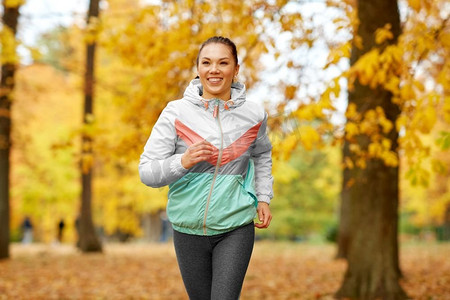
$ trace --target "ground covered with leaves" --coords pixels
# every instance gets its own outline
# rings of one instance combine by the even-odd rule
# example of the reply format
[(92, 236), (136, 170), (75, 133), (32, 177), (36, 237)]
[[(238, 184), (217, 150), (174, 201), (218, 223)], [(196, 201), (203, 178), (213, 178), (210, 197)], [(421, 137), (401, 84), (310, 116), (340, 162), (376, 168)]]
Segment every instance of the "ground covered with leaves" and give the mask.
[[(0, 299), (171, 299), (187, 299), (177, 265), (173, 248), (170, 244), (106, 244), (102, 254), (82, 254), (70, 245), (48, 245), (36, 244), (28, 246), (16, 244), (11, 246), (11, 259), (0, 261)], [(316, 245), (283, 243), (257, 242), (244, 285), (241, 299), (333, 299), (333, 294), (340, 285), (345, 268), (345, 262), (333, 259), (335, 248), (331, 245)], [(404, 273), (403, 286), (412, 299), (450, 299), (450, 244), (422, 245), (406, 245), (401, 247), (401, 266)]]

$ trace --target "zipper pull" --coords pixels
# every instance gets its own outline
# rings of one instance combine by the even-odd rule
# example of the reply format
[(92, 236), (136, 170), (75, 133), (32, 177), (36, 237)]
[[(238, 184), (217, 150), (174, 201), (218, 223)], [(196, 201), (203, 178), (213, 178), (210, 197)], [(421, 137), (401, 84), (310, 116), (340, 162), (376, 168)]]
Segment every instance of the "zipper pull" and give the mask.
[(216, 100), (216, 104), (214, 108), (213, 115), (214, 118), (218, 118), (217, 117), (219, 110), (219, 100)]

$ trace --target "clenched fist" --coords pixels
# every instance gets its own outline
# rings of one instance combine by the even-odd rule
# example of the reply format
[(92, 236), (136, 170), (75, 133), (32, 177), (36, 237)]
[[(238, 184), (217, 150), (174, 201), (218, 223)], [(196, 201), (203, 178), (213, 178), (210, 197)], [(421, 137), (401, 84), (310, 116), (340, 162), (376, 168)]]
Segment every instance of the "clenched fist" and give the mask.
[(199, 162), (208, 160), (213, 153), (215, 147), (209, 142), (205, 140), (195, 143), (188, 147), (184, 154), (182, 155), (181, 160), (182, 165), (185, 169), (189, 169)]

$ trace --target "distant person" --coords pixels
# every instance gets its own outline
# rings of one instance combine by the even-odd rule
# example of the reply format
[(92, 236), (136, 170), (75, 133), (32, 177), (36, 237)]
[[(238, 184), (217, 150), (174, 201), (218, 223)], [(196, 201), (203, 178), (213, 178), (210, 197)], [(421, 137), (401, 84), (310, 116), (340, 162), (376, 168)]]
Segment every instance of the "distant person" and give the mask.
[(165, 210), (162, 210), (160, 213), (161, 227), (160, 242), (166, 242), (172, 237), (173, 233), (172, 234), (173, 230), (172, 227), (168, 219), (167, 214)]
[[(268, 228), (272, 217), (269, 206), (273, 191), (271, 144), (266, 133), (268, 115), (259, 104), (247, 101), (245, 85), (235, 80), (240, 68), (235, 44), (228, 38), (214, 36), (201, 45), (197, 58), (197, 78), (191, 81), (182, 99), (169, 102), (157, 120), (140, 158), (139, 171), (142, 182), (151, 187), (169, 186), (167, 213), (174, 230), (173, 237), (176, 254), (182, 277), (190, 299), (235, 300), (239, 297), (254, 245), (254, 228)], [(258, 224), (253, 221), (256, 215), (260, 218)]]
[(57, 239), (59, 243), (62, 243), (63, 239), (63, 233), (65, 226), (65, 224), (64, 219), (61, 219), (58, 224), (58, 232)]
[(22, 243), (25, 244), (29, 244), (33, 242), (33, 226), (30, 218), (27, 215), (24, 220), (22, 224), (23, 236)]

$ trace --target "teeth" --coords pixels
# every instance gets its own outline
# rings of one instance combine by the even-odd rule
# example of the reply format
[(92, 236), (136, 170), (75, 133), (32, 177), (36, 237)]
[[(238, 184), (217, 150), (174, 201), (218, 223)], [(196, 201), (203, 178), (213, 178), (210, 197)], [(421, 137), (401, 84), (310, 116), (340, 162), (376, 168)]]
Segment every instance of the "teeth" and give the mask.
[(223, 79), (217, 78), (210, 78), (209, 81), (211, 82), (215, 82), (213, 83), (221, 81)]

